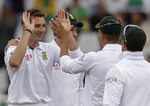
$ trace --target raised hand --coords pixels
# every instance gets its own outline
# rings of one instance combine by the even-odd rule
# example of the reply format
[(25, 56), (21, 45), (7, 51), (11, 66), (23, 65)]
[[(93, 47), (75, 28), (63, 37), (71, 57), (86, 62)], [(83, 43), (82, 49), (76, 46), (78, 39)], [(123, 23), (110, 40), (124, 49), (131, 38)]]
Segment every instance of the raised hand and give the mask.
[(65, 11), (60, 9), (57, 13), (58, 21), (62, 24), (60, 25), (64, 25), (63, 26), (68, 33), (71, 29), (71, 23), (69, 18), (69, 14), (65, 12)]
[(57, 13), (57, 17), (56, 18), (51, 20), (50, 22), (50, 26), (52, 30), (58, 38), (62, 39), (67, 38), (68, 38), (69, 35), (71, 31), (71, 26), (72, 28), (71, 23), (69, 18), (69, 14), (65, 12), (65, 11), (60, 9)]
[(30, 13), (24, 12), (22, 18), (25, 28), (25, 30), (28, 29), (31, 31), (33, 31), (35, 27), (35, 20), (33, 18), (31, 21)]

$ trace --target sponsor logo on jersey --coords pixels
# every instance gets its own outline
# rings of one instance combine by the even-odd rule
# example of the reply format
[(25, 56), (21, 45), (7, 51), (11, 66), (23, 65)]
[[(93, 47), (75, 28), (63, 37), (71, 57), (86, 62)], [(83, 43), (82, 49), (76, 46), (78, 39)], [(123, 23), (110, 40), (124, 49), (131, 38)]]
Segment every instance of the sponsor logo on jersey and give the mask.
[(61, 70), (61, 68), (60, 63), (55, 63), (54, 65), (53, 63), (53, 68), (56, 70)]
[(107, 83), (117, 82), (117, 78), (113, 77), (108, 77), (106, 80)]
[(42, 52), (43, 61), (44, 60), (48, 60), (48, 58), (46, 52)]
[(24, 56), (25, 60), (29, 60), (28, 61), (32, 58), (32, 54), (27, 54)]

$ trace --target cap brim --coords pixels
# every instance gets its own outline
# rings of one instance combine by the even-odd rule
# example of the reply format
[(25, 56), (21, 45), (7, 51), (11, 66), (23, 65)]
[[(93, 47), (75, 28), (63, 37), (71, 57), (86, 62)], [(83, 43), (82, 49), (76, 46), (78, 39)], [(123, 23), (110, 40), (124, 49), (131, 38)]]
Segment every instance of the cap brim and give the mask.
[(73, 25), (78, 27), (81, 28), (83, 27), (83, 23), (81, 22), (76, 22), (71, 24), (73, 24)]

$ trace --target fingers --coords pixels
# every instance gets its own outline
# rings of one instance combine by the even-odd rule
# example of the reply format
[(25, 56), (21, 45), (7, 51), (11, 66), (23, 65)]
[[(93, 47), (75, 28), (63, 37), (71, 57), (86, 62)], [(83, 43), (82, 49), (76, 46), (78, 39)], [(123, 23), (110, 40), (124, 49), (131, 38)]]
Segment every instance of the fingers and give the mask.
[(22, 19), (24, 23), (25, 21), (25, 11), (22, 16)]
[(31, 23), (30, 18), (30, 13), (26, 12), (27, 21), (30, 23)]
[(58, 20), (59, 19), (67, 19), (68, 18), (65, 11), (61, 9), (59, 9), (57, 13)]
[(62, 13), (60, 8), (57, 13), (57, 15), (58, 19), (62, 19), (63, 18)]
[(29, 29), (29, 30), (33, 31), (35, 27), (35, 17), (34, 19), (33, 17), (31, 21), (31, 14), (29, 12), (25, 11), (23, 14), (22, 18), (24, 26), (25, 29)]
[(51, 29), (55, 34), (57, 29), (56, 28), (50, 20), (49, 24)]
[(60, 24), (57, 19), (56, 17), (55, 19), (51, 19), (51, 21), (49, 23), (52, 30), (55, 31), (59, 28)]
[(16, 45), (20, 42), (19, 41), (18, 39), (11, 39), (10, 42), (9, 40), (7, 45), (8, 47), (11, 46), (18, 46)]
[(13, 39), (10, 41), (10, 45), (17, 45), (19, 42), (19, 40), (17, 39)]
[(60, 11), (62, 12), (62, 15), (65, 20), (66, 18), (66, 14), (64, 10)]
[(60, 26), (59, 25), (58, 19), (56, 17), (55, 19), (51, 19), (51, 23), (56, 27)]
[[(30, 25), (31, 22), (30, 13), (26, 12), (24, 12), (22, 16), (22, 19), (24, 23), (29, 23)], [(32, 21), (32, 23), (33, 23), (33, 22)]]
[(57, 14), (57, 18), (51, 20), (50, 23), (50, 27), (52, 30), (56, 35), (57, 37), (57, 35), (62, 38), (64, 38), (66, 36), (67, 38), (68, 34), (69, 32), (70, 34), (71, 29), (72, 25), (71, 27), (69, 16), (69, 13), (67, 13), (63, 10), (59, 9), (61, 10), (58, 10)]
[(70, 20), (69, 17), (69, 13), (67, 11), (66, 15), (66, 19), (69, 20)]
[(7, 50), (10, 46), (17, 46), (19, 42), (19, 39), (13, 39), (9, 40), (5, 48), (6, 52)]

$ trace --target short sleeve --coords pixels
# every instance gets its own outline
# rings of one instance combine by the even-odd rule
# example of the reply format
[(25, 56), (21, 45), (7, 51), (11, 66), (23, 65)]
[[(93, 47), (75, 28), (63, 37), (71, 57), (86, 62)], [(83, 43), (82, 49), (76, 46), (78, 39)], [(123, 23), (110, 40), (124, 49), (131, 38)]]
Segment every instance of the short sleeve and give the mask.
[(69, 51), (69, 54), (71, 58), (75, 58), (79, 57), (83, 55), (83, 53), (79, 47), (77, 50), (73, 51)]
[(123, 93), (123, 89), (124, 85), (123, 75), (121, 73), (119, 69), (118, 71), (118, 69), (114, 67), (109, 70), (105, 80), (105, 86), (104, 93), (103, 102), (104, 106), (118, 106), (120, 103), (121, 97)]
[(11, 56), (16, 48), (16, 46), (10, 46), (7, 50), (6, 52), (5, 50), (5, 58), (4, 56), (5, 63), (8, 68), (9, 64), (9, 61)]
[(11, 56), (16, 48), (16, 46), (10, 46), (5, 53), (4, 59), (5, 63), (8, 73), (10, 80), (11, 80), (15, 72), (14, 70), (16, 70), (16, 68), (14, 68), (9, 65), (9, 61)]

